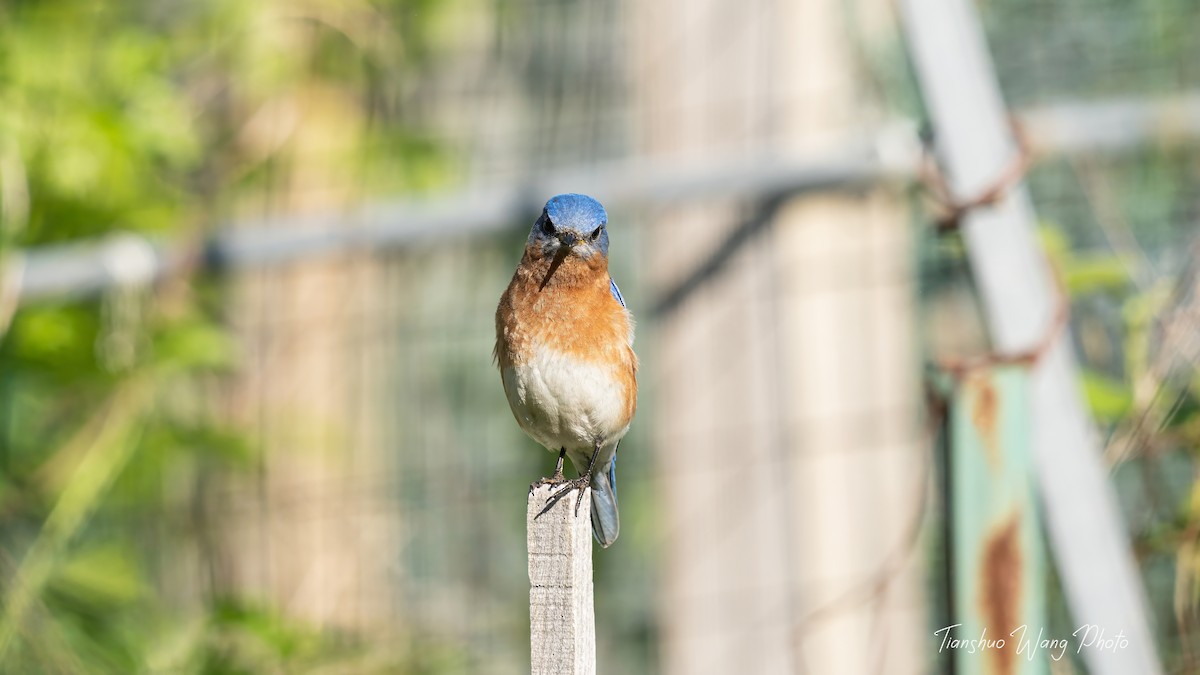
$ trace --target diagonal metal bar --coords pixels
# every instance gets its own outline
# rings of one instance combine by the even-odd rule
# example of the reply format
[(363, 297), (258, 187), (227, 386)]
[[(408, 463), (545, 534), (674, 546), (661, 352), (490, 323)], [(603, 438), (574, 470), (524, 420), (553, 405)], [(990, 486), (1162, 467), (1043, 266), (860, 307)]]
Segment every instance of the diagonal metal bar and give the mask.
[[(1138, 572), (1094, 430), (1081, 399), (1074, 359), (1067, 336), (1060, 336), (1031, 370), (1031, 410), (1033, 451), (1046, 525), (1068, 601), (1078, 626), (1096, 627), (1073, 636), (1073, 648), (1090, 638), (1094, 643), (1080, 649), (1091, 672), (1101, 675), (1161, 674)], [(938, 151), (950, 179), (951, 196), (962, 200), (983, 190), (1011, 163), (1017, 149), (981, 26), (970, 0), (901, 0), (904, 27), (924, 98), (935, 127)], [(1036, 345), (1053, 325), (1058, 290), (1035, 236), (1035, 215), (1027, 191), (1020, 185), (992, 206), (967, 212), (963, 229), (970, 262), (983, 301), (993, 344), (1000, 354), (1019, 354)], [(1097, 631), (1111, 638), (1121, 633), (1120, 648), (1105, 650), (1094, 645)]]

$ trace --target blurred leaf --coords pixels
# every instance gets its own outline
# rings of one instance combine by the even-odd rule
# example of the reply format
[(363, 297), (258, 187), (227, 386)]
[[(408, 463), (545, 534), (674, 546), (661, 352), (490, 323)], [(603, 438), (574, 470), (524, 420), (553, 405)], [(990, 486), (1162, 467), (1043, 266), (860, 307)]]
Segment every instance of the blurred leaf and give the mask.
[(1055, 223), (1048, 221), (1042, 221), (1039, 225), (1038, 234), (1042, 247), (1048, 257), (1059, 263), (1071, 253), (1071, 244), (1065, 233)]
[(1091, 370), (1084, 370), (1081, 376), (1085, 396), (1093, 415), (1099, 419), (1111, 422), (1123, 419), (1128, 413), (1132, 404), (1132, 393), (1128, 386), (1121, 382), (1117, 381)]
[(134, 562), (132, 549), (110, 542), (76, 552), (57, 568), (55, 574), (48, 583), (48, 590), (97, 611), (112, 610), (115, 606), (126, 605), (141, 597), (145, 590), (140, 571)]
[(1132, 295), (1125, 301), (1122, 307), (1123, 317), (1127, 324), (1138, 325), (1145, 324), (1155, 318), (1160, 311), (1167, 296), (1166, 289), (1159, 288), (1149, 292)]
[(182, 430), (181, 439), (191, 451), (201, 455), (214, 456), (235, 463), (247, 466), (258, 456), (252, 440), (243, 432), (239, 430), (209, 425)]
[(71, 306), (31, 307), (17, 314), (7, 340), (13, 357), (40, 367), (46, 372), (53, 373), (63, 377), (77, 378), (84, 373), (97, 371), (93, 347), (99, 331), (99, 323), (95, 312)]
[(316, 640), (316, 632), (301, 628), (298, 622), (288, 620), (269, 611), (232, 600), (228, 600), (219, 604), (213, 615), (213, 622), (224, 629), (232, 629), (245, 632), (254, 636), (270, 649), (272, 653), (284, 659), (294, 656), (304, 647), (313, 645)]
[(171, 327), (158, 336), (154, 348), (155, 356), (158, 363), (169, 369), (228, 369), (236, 364), (237, 349), (236, 343), (227, 331), (199, 321), (194, 321)]
[(1044, 251), (1053, 264), (1061, 270), (1068, 290), (1072, 296), (1083, 295), (1091, 293), (1120, 291), (1128, 288), (1131, 280), (1128, 271), (1128, 266), (1119, 257), (1109, 254), (1077, 255), (1065, 232), (1055, 224), (1044, 220), (1038, 231), (1039, 237)]
[(1068, 257), (1063, 266), (1065, 281), (1069, 292), (1073, 295), (1078, 295), (1099, 292), (1114, 292), (1128, 289), (1131, 281), (1126, 263), (1114, 256), (1093, 256), (1088, 258), (1078, 257)]

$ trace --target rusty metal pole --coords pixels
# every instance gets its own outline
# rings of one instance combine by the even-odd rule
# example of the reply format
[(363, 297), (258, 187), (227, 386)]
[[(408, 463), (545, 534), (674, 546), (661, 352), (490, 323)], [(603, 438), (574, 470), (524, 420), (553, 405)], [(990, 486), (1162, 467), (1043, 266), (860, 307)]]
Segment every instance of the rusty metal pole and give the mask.
[(1030, 445), (1029, 376), (1022, 367), (989, 367), (968, 373), (959, 383), (951, 403), (950, 430), (951, 440), (947, 471), (951, 482), (949, 498), (954, 579), (953, 620), (940, 637), (976, 639), (985, 633), (991, 647), (974, 653), (956, 648), (952, 653), (958, 675), (1042, 675), (1048, 672), (1049, 650), (1037, 649), (1040, 658), (1028, 659), (1022, 645), (1038, 645), (1046, 619), (1045, 592), (1045, 565), (1035, 481), (1036, 471)]

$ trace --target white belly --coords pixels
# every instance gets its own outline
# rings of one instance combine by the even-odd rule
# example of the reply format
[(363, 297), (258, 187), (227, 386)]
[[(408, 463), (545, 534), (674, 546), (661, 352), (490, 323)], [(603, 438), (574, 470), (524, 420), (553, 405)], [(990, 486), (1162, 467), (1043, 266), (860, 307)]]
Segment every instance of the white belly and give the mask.
[(502, 369), (504, 388), (515, 417), (523, 430), (535, 440), (555, 452), (562, 448), (590, 453), (596, 440), (600, 439), (605, 446), (612, 446), (628, 431), (627, 406), (622, 385), (612, 368), (605, 365), (582, 363), (550, 349), (539, 349), (527, 362)]

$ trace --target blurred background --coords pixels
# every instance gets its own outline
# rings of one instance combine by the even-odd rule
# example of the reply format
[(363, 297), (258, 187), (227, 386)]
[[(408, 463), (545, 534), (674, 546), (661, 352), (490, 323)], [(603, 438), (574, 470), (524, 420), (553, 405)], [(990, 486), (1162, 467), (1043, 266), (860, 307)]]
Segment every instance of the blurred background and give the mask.
[[(557, 192), (588, 192), (609, 207), (613, 274), (638, 322), (640, 410), (620, 455), (621, 540), (594, 555), (599, 669), (608, 673), (924, 673), (954, 668), (932, 632), (954, 618), (947, 454), (975, 417), (953, 414), (958, 388), (938, 383), (942, 361), (990, 350), (961, 237), (935, 225), (944, 214), (919, 170), (930, 133), (896, 4), (882, 0), (677, 0), (9, 1), (0, 6), (0, 670), (15, 673), (524, 673), (530, 666), (524, 511), (528, 482), (550, 472), (554, 457), (522, 434), (510, 415), (492, 359), (494, 309), (543, 202)], [(1198, 487), (1200, 308), (1195, 265), (1200, 195), (1200, 6), (1189, 0), (983, 0), (977, 4), (1004, 96), (1035, 159), (1026, 176), (1044, 247), (1069, 294), (1071, 343), (1142, 583), (1157, 653), (1166, 672), (1200, 672), (1200, 491)], [(1052, 631), (1069, 635), (1074, 624), (1048, 551), (1043, 576), (1028, 577)], [(1057, 673), (1088, 672), (1072, 654), (1036, 666)]]

